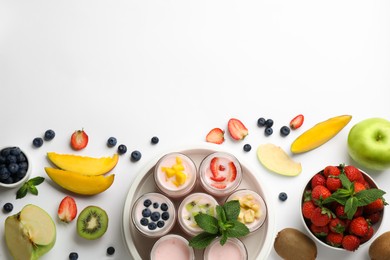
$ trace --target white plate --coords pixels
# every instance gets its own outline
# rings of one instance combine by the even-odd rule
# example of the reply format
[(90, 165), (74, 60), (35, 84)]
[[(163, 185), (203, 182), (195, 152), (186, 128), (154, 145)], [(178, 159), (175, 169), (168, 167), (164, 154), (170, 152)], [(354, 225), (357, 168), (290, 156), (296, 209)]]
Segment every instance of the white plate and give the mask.
[[(139, 233), (136, 229), (131, 220), (131, 211), (133, 204), (138, 197), (145, 193), (153, 191), (157, 191), (153, 177), (153, 169), (158, 160), (164, 155), (171, 152), (180, 152), (192, 158), (198, 168), (200, 163), (208, 154), (218, 151), (226, 152), (234, 154), (228, 151), (220, 150), (213, 146), (204, 145), (204, 146), (193, 147), (170, 151), (163, 154), (150, 161), (142, 171), (138, 173), (136, 178), (130, 188), (126, 198), (123, 214), (123, 232), (125, 243), (133, 259), (149, 259), (149, 254), (154, 243), (158, 239), (147, 238)], [(274, 238), (274, 216), (273, 207), (270, 202), (269, 195), (266, 191), (265, 186), (248, 166), (244, 164), (242, 160), (236, 156), (241, 164), (243, 172), (243, 179), (238, 189), (243, 188), (247, 188), (256, 192), (262, 196), (267, 205), (267, 217), (265, 222), (260, 229), (241, 239), (247, 247), (248, 255), (248, 259), (267, 259), (272, 247)], [(176, 233), (188, 238), (180, 229), (177, 223), (171, 233)], [(195, 250), (196, 255), (196, 259), (202, 259), (203, 250)], [(196, 186), (195, 191), (198, 190), (200, 185)], [(218, 201), (223, 202), (225, 197)]]

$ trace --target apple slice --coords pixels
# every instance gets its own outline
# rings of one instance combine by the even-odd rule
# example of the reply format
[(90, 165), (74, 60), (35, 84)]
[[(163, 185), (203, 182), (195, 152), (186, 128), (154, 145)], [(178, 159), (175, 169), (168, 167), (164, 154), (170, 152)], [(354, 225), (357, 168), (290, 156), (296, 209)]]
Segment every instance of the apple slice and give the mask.
[(269, 143), (267, 144), (260, 144), (257, 150), (257, 155), (258, 159), (263, 166), (272, 172), (287, 176), (296, 176), (300, 174), (302, 170), (301, 164), (292, 160), (284, 150), (278, 146)]
[(4, 230), (5, 232), (5, 238), (6, 244), (12, 256), (16, 259), (30, 259), (32, 260), (37, 259), (44, 254), (51, 250), (55, 243), (56, 239), (56, 227), (53, 220), (48, 213), (38, 206), (32, 204), (28, 204), (17, 214), (7, 217)]

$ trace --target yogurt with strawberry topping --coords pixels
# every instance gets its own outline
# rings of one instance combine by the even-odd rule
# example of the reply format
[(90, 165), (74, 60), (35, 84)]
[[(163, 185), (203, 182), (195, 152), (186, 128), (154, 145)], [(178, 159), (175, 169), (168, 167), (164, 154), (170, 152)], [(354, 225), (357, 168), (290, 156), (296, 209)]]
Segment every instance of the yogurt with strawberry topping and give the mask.
[(233, 155), (223, 152), (217, 152), (209, 155), (202, 160), (199, 171), (201, 183), (202, 187), (209, 193), (215, 196), (225, 196), (229, 194), (235, 190), (240, 184), (242, 179), (242, 171), (241, 166), (239, 162)]
[(197, 169), (195, 164), (192, 159), (185, 155), (181, 153), (169, 153), (162, 157), (157, 163), (154, 170), (154, 176), (155, 182), (160, 191), (168, 196), (173, 198), (177, 198), (182, 197), (190, 193), (194, 187), (196, 183), (197, 175)]

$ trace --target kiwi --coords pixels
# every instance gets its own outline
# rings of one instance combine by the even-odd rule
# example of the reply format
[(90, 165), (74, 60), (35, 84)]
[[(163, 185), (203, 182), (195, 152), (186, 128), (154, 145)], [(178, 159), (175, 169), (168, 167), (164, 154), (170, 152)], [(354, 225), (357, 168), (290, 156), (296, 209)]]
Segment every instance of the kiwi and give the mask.
[(300, 231), (296, 229), (292, 228), (285, 228), (278, 233), (276, 237), (274, 243), (274, 248), (278, 255), (282, 258), (286, 260), (312, 260), (316, 259), (317, 253), (317, 248), (315, 242), (306, 235)]
[(381, 260), (390, 259), (390, 231), (387, 231), (375, 239), (372, 243), (369, 248), (369, 255), (370, 259), (375, 260)]
[(88, 206), (82, 210), (79, 215), (77, 221), (77, 231), (80, 236), (86, 239), (91, 240), (97, 239), (104, 235), (107, 229), (108, 225), (108, 216), (106, 212), (102, 208), (95, 206)]

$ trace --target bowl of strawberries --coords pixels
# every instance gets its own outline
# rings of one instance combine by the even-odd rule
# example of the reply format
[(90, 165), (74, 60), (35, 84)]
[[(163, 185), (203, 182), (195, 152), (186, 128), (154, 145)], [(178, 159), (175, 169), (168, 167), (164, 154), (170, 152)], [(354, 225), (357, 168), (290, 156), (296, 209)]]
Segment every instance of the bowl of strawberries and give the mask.
[(311, 177), (304, 189), (302, 196), (301, 207), (301, 216), (305, 226), (314, 239), (318, 241), (326, 247), (338, 250), (356, 251), (363, 244), (370, 240), (378, 230), (382, 222), (385, 207), (387, 204), (384, 199), (385, 191), (381, 190), (372, 178), (366, 173), (360, 169), (352, 165), (347, 165), (341, 164), (337, 166), (329, 165)]

